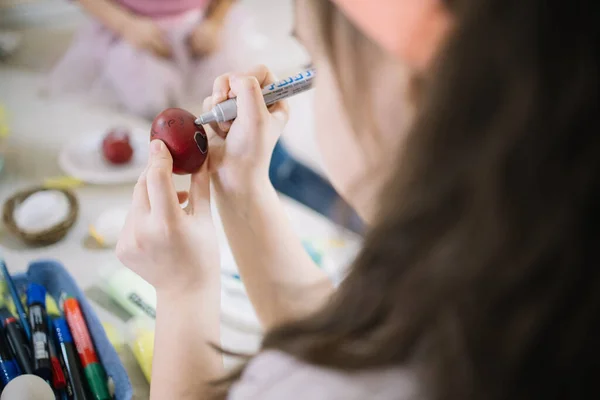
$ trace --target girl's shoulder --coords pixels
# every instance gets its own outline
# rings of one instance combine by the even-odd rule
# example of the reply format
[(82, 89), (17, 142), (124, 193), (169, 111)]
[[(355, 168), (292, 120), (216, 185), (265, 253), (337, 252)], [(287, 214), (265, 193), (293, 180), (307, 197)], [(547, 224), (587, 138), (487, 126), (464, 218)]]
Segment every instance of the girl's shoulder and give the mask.
[(348, 373), (311, 365), (300, 361), (287, 354), (277, 351), (267, 351), (260, 354), (249, 363), (240, 381), (233, 386), (228, 399), (233, 400), (259, 399), (263, 400), (280, 399), (309, 399), (313, 400), (330, 399), (340, 399), (349, 400), (366, 398), (376, 400), (390, 399), (413, 400), (417, 399), (416, 388), (416, 377), (409, 369), (399, 368), (382, 369)]

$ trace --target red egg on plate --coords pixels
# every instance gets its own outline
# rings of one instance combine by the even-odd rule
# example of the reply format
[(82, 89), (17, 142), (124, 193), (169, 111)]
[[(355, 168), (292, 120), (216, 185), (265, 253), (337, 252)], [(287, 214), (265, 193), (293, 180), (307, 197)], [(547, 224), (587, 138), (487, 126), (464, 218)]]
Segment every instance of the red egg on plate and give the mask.
[(130, 143), (130, 136), (129, 131), (123, 128), (119, 128), (109, 131), (108, 133), (104, 138), (102, 144), (102, 152), (105, 159), (110, 163), (118, 165), (127, 163), (132, 159), (133, 153), (133, 149)]

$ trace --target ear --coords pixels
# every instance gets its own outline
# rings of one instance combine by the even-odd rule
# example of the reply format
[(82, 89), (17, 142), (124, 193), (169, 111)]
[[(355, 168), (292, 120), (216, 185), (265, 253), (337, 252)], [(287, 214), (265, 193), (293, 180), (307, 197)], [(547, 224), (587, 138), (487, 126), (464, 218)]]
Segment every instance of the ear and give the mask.
[(449, 11), (441, 0), (382, 0), (375, 2), (360, 0), (335, 0), (343, 12), (370, 38), (412, 68), (419, 70), (426, 69), (437, 52), (451, 25), (452, 19)]

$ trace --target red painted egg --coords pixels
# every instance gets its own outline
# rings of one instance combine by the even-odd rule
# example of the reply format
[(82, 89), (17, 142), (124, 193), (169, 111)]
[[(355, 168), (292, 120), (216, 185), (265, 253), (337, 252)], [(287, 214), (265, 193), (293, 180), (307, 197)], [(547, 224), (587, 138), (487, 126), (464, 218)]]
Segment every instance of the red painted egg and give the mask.
[(163, 141), (173, 157), (173, 173), (181, 175), (189, 174), (197, 172), (201, 167), (205, 161), (208, 153), (208, 140), (204, 128), (195, 124), (196, 117), (187, 111), (177, 108), (169, 108), (160, 113), (153, 122), (151, 129), (151, 135), (150, 140), (159, 139)]
[(124, 164), (129, 162), (133, 155), (133, 149), (130, 143), (130, 138), (128, 130), (122, 128), (118, 128), (110, 131), (104, 138), (102, 144), (102, 152), (105, 159), (112, 164)]

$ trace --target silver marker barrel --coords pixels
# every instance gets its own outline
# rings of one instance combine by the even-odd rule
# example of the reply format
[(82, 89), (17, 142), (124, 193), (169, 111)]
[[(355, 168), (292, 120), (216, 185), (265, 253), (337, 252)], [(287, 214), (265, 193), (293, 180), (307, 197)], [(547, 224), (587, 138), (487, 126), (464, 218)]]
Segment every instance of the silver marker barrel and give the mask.
[[(316, 69), (308, 69), (295, 75), (269, 85), (263, 89), (263, 94), (266, 106), (268, 106), (276, 102), (306, 91), (312, 88), (314, 78), (316, 74)], [(224, 122), (232, 120), (237, 117), (237, 103), (235, 98), (224, 101), (218, 104), (210, 111), (203, 114), (195, 121), (196, 125), (203, 125), (212, 122)]]

